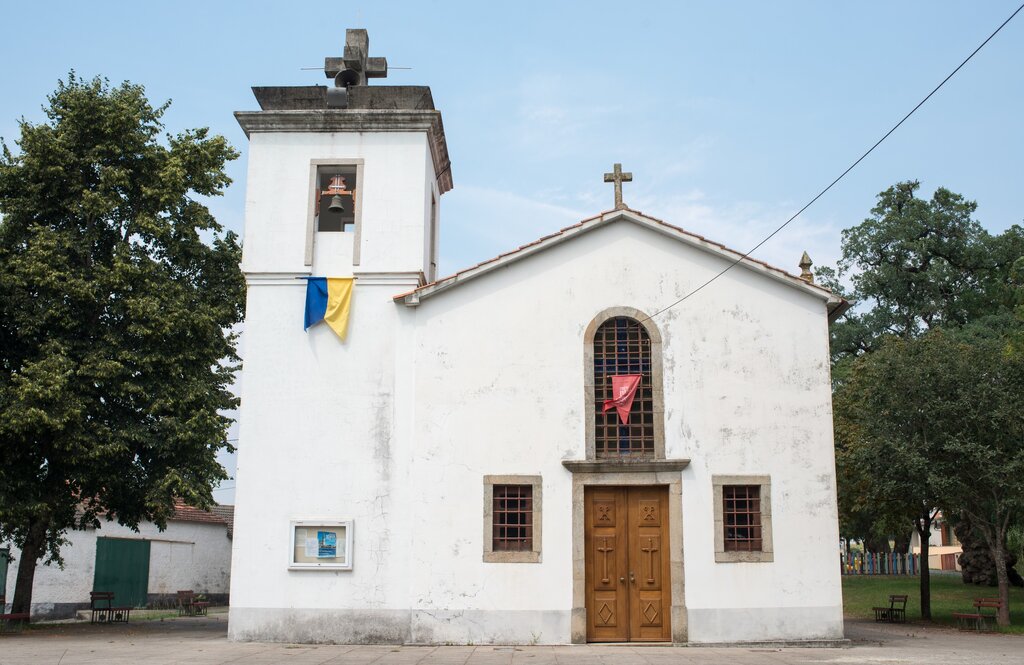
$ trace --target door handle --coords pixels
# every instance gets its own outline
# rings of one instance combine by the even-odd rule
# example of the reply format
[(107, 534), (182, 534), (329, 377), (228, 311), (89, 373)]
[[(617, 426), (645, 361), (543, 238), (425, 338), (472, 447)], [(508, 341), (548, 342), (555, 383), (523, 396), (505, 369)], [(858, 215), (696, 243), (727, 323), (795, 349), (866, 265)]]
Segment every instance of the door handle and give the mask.
[(634, 572), (632, 571), (629, 572), (630, 582), (631, 584), (635, 584), (636, 583), (635, 580)]
[(625, 583), (625, 577), (620, 577), (620, 583)]

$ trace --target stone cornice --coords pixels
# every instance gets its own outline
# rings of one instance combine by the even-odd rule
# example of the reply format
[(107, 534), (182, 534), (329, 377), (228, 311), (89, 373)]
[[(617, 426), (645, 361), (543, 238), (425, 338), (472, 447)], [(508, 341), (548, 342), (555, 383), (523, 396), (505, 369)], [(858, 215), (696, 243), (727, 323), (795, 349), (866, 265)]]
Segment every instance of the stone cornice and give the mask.
[[(387, 286), (399, 289), (418, 286), (424, 282), (423, 272), (415, 271), (387, 272), (375, 271), (357, 271), (352, 275), (358, 282), (360, 286)], [(305, 278), (313, 276), (309, 270), (289, 272), (266, 272), (244, 271), (247, 286), (259, 285), (294, 286), (301, 286), (305, 288)], [(346, 275), (335, 275), (341, 277)]]
[(679, 472), (690, 464), (690, 459), (678, 459), (623, 460), (606, 459), (602, 460), (563, 460), (562, 465), (572, 473), (624, 473)]
[(293, 132), (325, 133), (330, 132), (423, 132), (427, 134), (439, 189), (442, 194), (452, 189), (453, 183), (445, 135), (440, 112), (435, 110), (350, 109), (315, 109), (309, 110), (241, 111), (234, 114), (247, 137), (252, 133)]

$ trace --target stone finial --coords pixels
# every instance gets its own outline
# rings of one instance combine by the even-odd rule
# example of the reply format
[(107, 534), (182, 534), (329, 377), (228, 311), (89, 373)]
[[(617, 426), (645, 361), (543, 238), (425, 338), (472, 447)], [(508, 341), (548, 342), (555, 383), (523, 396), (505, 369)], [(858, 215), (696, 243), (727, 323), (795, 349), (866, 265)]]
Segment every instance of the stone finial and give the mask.
[(622, 172), (621, 163), (614, 163), (613, 173), (604, 173), (604, 182), (614, 182), (614, 200), (615, 204), (614, 209), (619, 210), (627, 208), (622, 199), (622, 182), (632, 182), (632, 172)]
[(813, 263), (807, 252), (804, 251), (798, 265), (801, 269), (800, 278), (810, 283), (814, 284), (814, 276), (810, 269)]

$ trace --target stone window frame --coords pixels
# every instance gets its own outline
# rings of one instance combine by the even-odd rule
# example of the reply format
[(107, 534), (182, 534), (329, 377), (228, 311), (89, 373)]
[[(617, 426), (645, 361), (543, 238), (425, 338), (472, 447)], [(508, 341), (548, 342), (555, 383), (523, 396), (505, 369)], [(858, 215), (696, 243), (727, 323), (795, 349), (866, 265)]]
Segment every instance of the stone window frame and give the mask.
[[(772, 530), (771, 481), (770, 475), (712, 475), (713, 492), (715, 563), (766, 563), (774, 561)], [(758, 551), (725, 551), (724, 516), (724, 496), (723, 487), (731, 485), (754, 485), (759, 487), (761, 514), (762, 549)]]
[(315, 158), (310, 160), (310, 172), (306, 195), (308, 201), (307, 222), (304, 265), (312, 267), (316, 232), (315, 214), (316, 206), (315, 198), (312, 194), (317, 188), (317, 172), (320, 167), (339, 167), (356, 166), (356, 190), (353, 231), (353, 250), (352, 259), (354, 267), (360, 265), (361, 227), (363, 193), (365, 189), (363, 181), (364, 173), (364, 158)]
[(645, 329), (650, 340), (651, 350), (651, 383), (653, 403), (654, 431), (654, 451), (652, 459), (665, 459), (664, 404), (664, 390), (662, 348), (662, 338), (660, 332), (646, 313), (634, 307), (618, 306), (608, 308), (598, 313), (592, 320), (584, 332), (584, 369), (586, 460), (597, 460), (596, 451), (594, 414), (595, 410), (594, 341), (597, 331), (602, 324), (612, 318), (627, 317), (635, 320)]
[[(485, 475), (483, 479), (484, 499), (483, 512), (484, 520), (483, 561), (487, 563), (540, 563), (542, 548), (542, 475)], [(532, 524), (533, 528), (532, 547), (531, 551), (493, 551), (493, 489), (495, 485), (530, 485), (532, 489), (532, 499), (533, 511)]]

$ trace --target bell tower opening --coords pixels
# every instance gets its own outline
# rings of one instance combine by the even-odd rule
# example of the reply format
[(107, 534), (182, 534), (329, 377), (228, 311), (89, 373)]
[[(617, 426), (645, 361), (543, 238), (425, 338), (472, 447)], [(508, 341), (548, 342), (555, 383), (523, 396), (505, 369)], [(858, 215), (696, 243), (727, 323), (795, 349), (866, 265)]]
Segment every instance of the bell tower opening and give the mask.
[(354, 164), (343, 166), (318, 166), (315, 179), (314, 202), (314, 223), (316, 232), (339, 232), (352, 231), (356, 221), (355, 215), (358, 192), (357, 168)]

